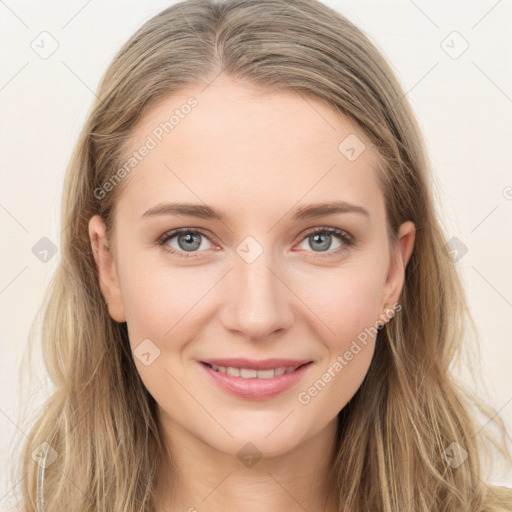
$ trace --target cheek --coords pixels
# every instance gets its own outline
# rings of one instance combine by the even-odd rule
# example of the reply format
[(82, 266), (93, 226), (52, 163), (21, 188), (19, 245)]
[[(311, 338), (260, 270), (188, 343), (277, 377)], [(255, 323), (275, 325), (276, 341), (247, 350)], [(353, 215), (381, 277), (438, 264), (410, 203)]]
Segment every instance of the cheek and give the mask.
[(301, 288), (304, 292), (305, 302), (320, 318), (323, 324), (328, 327), (328, 334), (321, 338), (325, 354), (312, 377), (302, 385), (297, 398), (300, 404), (305, 406), (307, 411), (324, 416), (325, 421), (331, 418), (343, 408), (357, 391), (367, 373), (373, 356), (377, 331), (376, 322), (379, 318), (379, 307), (382, 289), (381, 269), (374, 265), (339, 269), (334, 272), (319, 274), (302, 283)]
[(352, 265), (337, 269), (322, 269), (301, 280), (299, 294), (305, 305), (317, 315), (320, 320), (324, 323), (331, 335), (329, 344), (334, 347), (338, 345), (343, 346), (347, 339), (353, 337), (366, 328), (372, 326), (378, 318), (380, 301), (382, 292), (382, 278), (378, 268), (358, 265)]
[[(317, 368), (304, 380), (290, 399), (300, 412), (301, 426), (283, 436), (309, 435), (334, 418), (356, 392), (367, 372), (373, 354), (374, 338), (365, 333), (365, 329), (373, 325), (378, 317), (378, 308), (381, 290), (380, 267), (360, 263), (333, 268), (310, 267), (303, 273), (296, 267), (287, 267), (280, 275), (294, 293), (280, 295), (283, 301), (289, 301), (283, 307), (296, 307), (297, 321), (291, 328), (290, 337), (296, 335), (311, 341), (311, 348), (319, 359)], [(212, 403), (211, 389), (198, 389), (193, 368), (184, 364), (187, 359), (187, 346), (192, 346), (209, 321), (215, 322), (215, 316), (223, 302), (237, 300), (229, 291), (229, 286), (220, 282), (227, 269), (211, 266), (177, 267), (133, 256), (123, 262), (122, 289), (132, 350), (136, 351), (143, 340), (150, 339), (159, 347), (160, 354), (148, 367), (135, 357), (135, 362), (145, 386), (165, 411), (172, 411), (172, 418), (187, 426), (191, 418), (200, 418), (205, 431), (218, 432), (218, 427), (197, 403)], [(248, 427), (240, 422), (239, 414), (220, 402), (215, 404), (216, 418), (236, 431), (244, 431)], [(275, 426), (281, 414), (280, 409), (275, 418), (272, 414), (265, 421)], [(193, 393), (199, 402), (189, 400), (190, 396), (184, 389)]]
[[(213, 291), (226, 271), (210, 265), (190, 267), (166, 265), (148, 258), (137, 258), (133, 252), (131, 257), (124, 259), (120, 268), (122, 291), (127, 320), (134, 343), (146, 338), (153, 338), (165, 344), (165, 340), (173, 339), (178, 331), (182, 340), (188, 338), (187, 329), (191, 329), (203, 318), (212, 314), (218, 305), (212, 307), (212, 297), (217, 303), (223, 300), (222, 290)], [(373, 326), (378, 317), (382, 286), (381, 268), (360, 260), (337, 268), (317, 267), (304, 271), (291, 268), (283, 270), (283, 278), (294, 292), (291, 296), (283, 295), (283, 300), (288, 300), (301, 310), (300, 317), (306, 322), (324, 324), (324, 331), (330, 339), (330, 344), (343, 346), (347, 338), (355, 337), (365, 328)], [(230, 301), (234, 298), (229, 294), (225, 299)]]
[[(153, 262), (149, 258), (145, 261), (134, 259), (125, 261), (125, 270), (122, 290), (129, 334), (129, 340), (138, 372), (146, 388), (159, 404), (169, 404), (170, 398), (173, 404), (171, 409), (187, 410), (187, 393), (182, 393), (180, 383), (188, 389), (192, 389), (193, 385), (182, 365), (182, 352), (197, 333), (198, 317), (201, 313), (201, 307), (207, 304), (207, 291), (215, 285), (214, 276), (203, 273), (203, 277), (198, 269), (174, 268)], [(149, 353), (148, 362), (142, 356)]]
[(183, 327), (188, 324), (188, 314), (201, 307), (200, 300), (214, 283), (206, 274), (202, 279), (200, 270), (194, 273), (194, 269), (172, 268), (155, 265), (151, 266), (140, 264), (134, 267), (136, 271), (126, 276), (123, 288), (123, 296), (126, 312), (127, 322), (135, 339), (141, 336), (145, 338), (152, 337), (159, 342), (172, 338), (175, 331), (180, 330), (180, 335), (183, 335)]

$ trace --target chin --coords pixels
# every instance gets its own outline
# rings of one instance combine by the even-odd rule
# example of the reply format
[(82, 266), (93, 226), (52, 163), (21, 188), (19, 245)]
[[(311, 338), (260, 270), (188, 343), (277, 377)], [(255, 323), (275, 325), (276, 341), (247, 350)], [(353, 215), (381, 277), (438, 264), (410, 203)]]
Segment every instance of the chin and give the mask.
[(218, 428), (216, 434), (212, 437), (212, 432), (197, 432), (198, 436), (213, 449), (238, 457), (251, 456), (258, 458), (263, 457), (267, 458), (280, 456), (294, 449), (308, 437), (302, 422), (300, 427), (296, 422), (297, 418), (292, 419), (293, 413), (285, 420), (286, 414), (281, 413), (278, 421), (273, 420), (255, 422), (246, 418), (246, 422), (241, 422), (235, 425), (227, 423), (225, 426), (229, 434)]

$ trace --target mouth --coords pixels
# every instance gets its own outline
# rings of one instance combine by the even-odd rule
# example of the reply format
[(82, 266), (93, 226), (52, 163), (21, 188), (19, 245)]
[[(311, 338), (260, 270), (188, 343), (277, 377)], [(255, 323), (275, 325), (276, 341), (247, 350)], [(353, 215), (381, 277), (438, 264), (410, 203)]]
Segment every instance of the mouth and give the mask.
[(240, 377), (246, 379), (271, 379), (285, 374), (289, 374), (297, 370), (302, 367), (311, 363), (311, 361), (295, 366), (282, 366), (274, 368), (264, 369), (265, 370), (259, 369), (229, 366), (216, 365), (204, 362), (202, 363), (217, 372), (226, 374), (235, 377)]
[(246, 400), (261, 400), (270, 399), (298, 385), (314, 362), (306, 360), (301, 361), (286, 359), (275, 359), (260, 361), (241, 359), (217, 359), (206, 361), (198, 361), (212, 382), (225, 392)]

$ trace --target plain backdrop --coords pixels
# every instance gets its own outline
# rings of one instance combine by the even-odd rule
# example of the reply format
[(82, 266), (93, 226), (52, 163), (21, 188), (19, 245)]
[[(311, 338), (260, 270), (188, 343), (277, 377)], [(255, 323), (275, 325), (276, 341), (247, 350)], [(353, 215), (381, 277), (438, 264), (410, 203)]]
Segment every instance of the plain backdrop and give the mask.
[[(480, 355), (476, 362), (490, 393), (476, 386), (475, 391), (495, 407), (512, 430), (512, 339), (509, 331), (512, 314), (512, 274), (510, 269), (512, 246), (512, 40), (511, 32), (512, 4), (510, 0), (447, 1), (443, 0), (399, 0), (391, 1), (333, 0), (325, 2), (355, 22), (371, 39), (391, 63), (418, 118), (431, 159), (442, 222), (458, 253), (457, 260), (481, 339)], [(1, 55), (0, 78), (1, 181), (0, 196), (0, 221), (3, 241), (0, 270), (1, 335), (0, 380), (1, 397), (0, 408), (0, 510), (8, 508), (16, 482), (10, 482), (8, 468), (10, 448), (23, 440), (28, 429), (18, 418), (20, 407), (29, 399), (41, 404), (51, 389), (41, 362), (41, 354), (36, 354), (30, 391), (22, 400), (18, 382), (22, 357), (25, 352), (30, 325), (43, 298), (43, 292), (59, 260), (60, 206), (62, 183), (70, 153), (93, 100), (98, 81), (116, 52), (141, 24), (173, 2), (165, 1), (102, 1), (97, 0), (39, 1), (0, 0)], [(58, 252), (45, 262), (38, 255), (38, 246), (45, 237), (55, 244)], [(496, 470), (494, 481), (512, 484), (512, 468)]]

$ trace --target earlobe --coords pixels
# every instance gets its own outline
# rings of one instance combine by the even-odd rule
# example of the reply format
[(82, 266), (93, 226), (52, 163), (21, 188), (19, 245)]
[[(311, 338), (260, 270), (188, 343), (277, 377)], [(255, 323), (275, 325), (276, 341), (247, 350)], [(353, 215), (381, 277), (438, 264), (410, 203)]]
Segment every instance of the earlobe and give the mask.
[(106, 236), (106, 231), (104, 221), (99, 215), (95, 215), (89, 221), (89, 234), (92, 251), (96, 264), (100, 289), (105, 300), (111, 318), (120, 323), (126, 321), (123, 300), (114, 258), (110, 248), (110, 244)]

